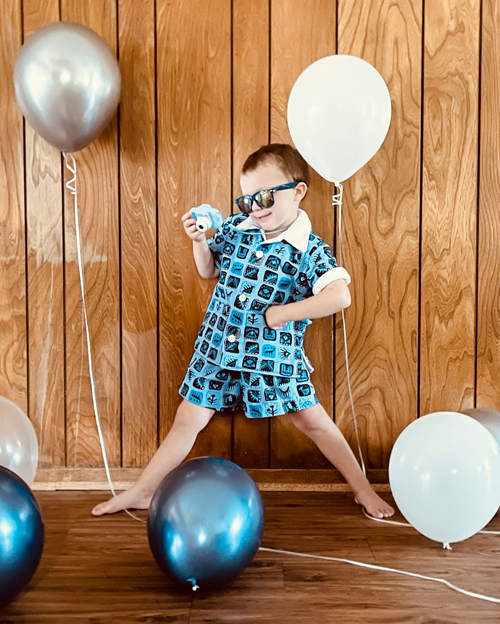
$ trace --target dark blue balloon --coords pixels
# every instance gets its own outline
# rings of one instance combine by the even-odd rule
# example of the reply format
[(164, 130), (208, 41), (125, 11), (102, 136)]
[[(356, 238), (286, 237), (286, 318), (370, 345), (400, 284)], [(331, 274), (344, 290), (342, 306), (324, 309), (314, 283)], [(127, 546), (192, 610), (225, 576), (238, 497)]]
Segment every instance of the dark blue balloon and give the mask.
[(29, 486), (18, 476), (7, 468), (0, 467), (0, 606), (6, 605), (26, 586), (33, 576), (41, 559), (44, 541), (44, 527), (40, 508)]
[(154, 494), (148, 514), (148, 537), (153, 556), (163, 572), (174, 581), (190, 588), (212, 589), (221, 587), (242, 572), (252, 560), (260, 546), (264, 527), (264, 510), (261, 495), (255, 483), (245, 471), (232, 462), (214, 457), (201, 457), (183, 463), (165, 477)]

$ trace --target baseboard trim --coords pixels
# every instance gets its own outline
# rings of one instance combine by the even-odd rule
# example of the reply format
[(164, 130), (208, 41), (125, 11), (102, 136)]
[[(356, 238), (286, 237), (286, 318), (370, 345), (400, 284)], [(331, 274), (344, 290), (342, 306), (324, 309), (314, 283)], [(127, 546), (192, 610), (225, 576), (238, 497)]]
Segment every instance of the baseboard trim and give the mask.
[[(337, 470), (311, 469), (246, 469), (261, 491), (341, 492), (349, 492), (350, 488)], [(82, 490), (110, 490), (104, 468), (43, 468), (38, 470), (32, 489), (36, 491)], [(143, 468), (115, 468), (110, 471), (115, 490), (128, 489), (137, 479), (142, 472)], [(390, 492), (387, 470), (367, 470), (367, 476), (375, 491), (380, 492)]]

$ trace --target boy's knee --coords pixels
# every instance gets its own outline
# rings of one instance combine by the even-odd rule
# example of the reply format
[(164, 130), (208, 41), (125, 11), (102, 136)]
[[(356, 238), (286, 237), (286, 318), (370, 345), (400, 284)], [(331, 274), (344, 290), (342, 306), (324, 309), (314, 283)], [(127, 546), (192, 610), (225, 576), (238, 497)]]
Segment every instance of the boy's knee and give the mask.
[(295, 427), (308, 436), (314, 435), (316, 433), (321, 433), (325, 428), (325, 424), (320, 416), (316, 413), (301, 410), (301, 411), (288, 414)]
[(208, 424), (216, 410), (214, 410), (198, 406), (186, 400), (183, 400), (178, 409), (175, 417), (174, 426), (186, 427), (200, 431)]

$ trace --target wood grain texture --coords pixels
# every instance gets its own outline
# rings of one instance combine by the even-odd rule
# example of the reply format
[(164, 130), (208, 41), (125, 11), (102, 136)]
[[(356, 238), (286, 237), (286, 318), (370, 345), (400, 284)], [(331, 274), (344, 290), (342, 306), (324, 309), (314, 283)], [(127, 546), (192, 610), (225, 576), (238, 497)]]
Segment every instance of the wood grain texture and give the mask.
[(500, 131), (500, 7), (494, 0), (483, 0), (481, 86), (481, 110), (479, 222), (477, 325), (477, 406), (500, 409), (500, 223), (499, 216), (500, 182), (498, 176), (500, 165), (498, 149), (498, 138)]
[[(388, 135), (378, 153), (344, 184), (343, 229), (343, 254), (345, 266), (351, 275), (352, 304), (345, 312), (352, 389), (364, 458), (369, 466), (387, 466), (391, 448), (400, 432), (417, 416), (418, 371), (417, 367), (419, 239), (422, 4), (420, 0), (364, 0), (354, 3), (343, 1), (339, 3), (338, 52), (362, 58), (372, 64), (380, 73), (388, 86), (392, 104), (392, 118)], [(348, 391), (341, 315), (337, 315), (336, 371), (337, 389), (336, 421), (357, 454), (354, 424)]]
[(479, 0), (441, 0), (425, 4), (425, 31), (422, 217), (420, 382), (420, 414), (441, 410), (457, 410), (472, 407), (474, 398), (475, 310), (476, 278), (476, 226), (477, 192), (479, 42)]
[(118, 7), (120, 66), (122, 77), (122, 95), (120, 107), (120, 176), (122, 312), (122, 457), (124, 466), (145, 466), (157, 448), (157, 320), (156, 316), (157, 266), (156, 231), (155, 58), (155, 25), (154, 2), (150, 0), (139, 3), (120, 0)]
[(0, 5), (0, 93), (0, 171), (0, 396), (5, 396), (26, 412), (28, 411), (27, 381), (26, 308), (25, 259), (25, 234), (23, 124), (22, 116), (14, 98), (12, 75), (16, 55), (21, 45), (22, 35), (20, 3), (16, 0), (7, 0)]
[[(87, 147), (75, 154), (78, 176), (78, 199), (85, 273), (86, 300), (99, 411), (109, 460), (112, 465), (120, 465), (120, 351), (118, 185), (117, 125), (115, 116), (102, 134)], [(92, 405), (77, 263), (73, 198), (66, 189), (65, 198), (66, 291), (67, 462), (67, 465), (102, 465), (102, 457)], [(61, 0), (61, 20), (84, 23), (102, 36), (112, 51), (116, 54), (116, 3), (112, 0), (90, 0), (83, 4), (75, 0)]]
[[(12, 90), (12, 68), (23, 38), (45, 22), (61, 20), (83, 22), (101, 34), (120, 58), (123, 83), (119, 145), (116, 117), (98, 140), (76, 154), (88, 309), (100, 410), (111, 464), (143, 467), (169, 429), (181, 399), (178, 393), (215, 280), (202, 280), (196, 273), (190, 241), (184, 234), (179, 217), (193, 206), (207, 201), (229, 215), (239, 188), (239, 168), (249, 153), (270, 140), (290, 142), (285, 112), (291, 87), (303, 69), (318, 58), (335, 53), (338, 12), (338, 52), (358, 55), (375, 65), (389, 85), (394, 114), (386, 141), (372, 161), (344, 185), (345, 267), (352, 273), (352, 303), (346, 314), (354, 396), (367, 466), (385, 467), (397, 434), (416, 417), (437, 409), (457, 410), (473, 406), (500, 408), (500, 248), (498, 154), (500, 73), (500, 11), (493, 0), (359, 0), (254, 0), (183, 1), (157, 0), (47, 0), (5, 0), (0, 7), (1, 121), (0, 160), (0, 392), (29, 412), (39, 437), (41, 466), (81, 466), (102, 466), (91, 398), (75, 247), (73, 198), (62, 191), (60, 155), (26, 127), (24, 144), (23, 121)], [(308, 440), (284, 418), (251, 422), (241, 414), (217, 416), (200, 437), (192, 455), (211, 454), (233, 459), (247, 468), (326, 468), (331, 466)], [(339, 318), (317, 320), (307, 332), (306, 351), (316, 369), (312, 377), (321, 402), (354, 446)], [(315, 229), (331, 246), (334, 242), (333, 187), (315, 175), (305, 205)]]
[[(351, 492), (350, 488), (341, 474), (336, 470), (306, 470), (294, 469), (288, 470), (276, 469), (246, 469), (246, 471), (255, 482), (261, 491), (336, 491)], [(59, 490), (70, 491), (85, 491), (94, 490), (109, 492), (109, 484), (104, 468), (51, 468), (38, 470), (32, 487), (33, 491), (54, 491)], [(115, 491), (129, 489), (136, 481), (142, 472), (142, 468), (112, 468), (110, 472)], [(375, 491), (390, 491), (387, 470), (368, 470), (367, 475)]]
[[(38, 494), (46, 527), (46, 546), (40, 566), (31, 582), (20, 596), (1, 612), (2, 624), (66, 624), (73, 621), (83, 624), (151, 624), (167, 622), (171, 624), (260, 624), (280, 621), (289, 624), (358, 624), (365, 621), (373, 624), (493, 624), (498, 622), (498, 605), (460, 594), (441, 584), (377, 570), (355, 567), (346, 563), (305, 558), (260, 550), (242, 574), (217, 591), (188, 592), (178, 587), (159, 570), (151, 554), (144, 525), (123, 514), (94, 519), (88, 512), (103, 496), (94, 492), (44, 492)], [(498, 552), (493, 536), (474, 536), (447, 552), (409, 527), (382, 525), (364, 517), (350, 495), (338, 493), (263, 492), (266, 520), (262, 547), (346, 559), (439, 577), (466, 589), (498, 598)], [(489, 528), (499, 530), (500, 522), (497, 516)], [(138, 512), (143, 519), (146, 512)]]
[[(180, 217), (193, 207), (206, 202), (218, 208), (224, 216), (230, 215), (231, 197), (231, 6), (229, 0), (218, 0), (208, 3), (198, 0), (182, 3), (159, 0), (157, 4), (158, 170), (158, 195), (160, 366), (159, 388), (160, 396), (160, 438), (164, 437), (170, 428), (181, 399), (178, 391), (193, 352), (194, 342), (216, 280), (204, 280), (197, 273), (192, 254), (192, 242), (184, 232)], [(227, 458), (231, 457), (231, 416), (216, 415), (199, 437), (193, 455), (215, 455)]]
[[(26, 123), (25, 130), (26, 159), (27, 281), (28, 286), (29, 370), (30, 383), (29, 390), (30, 418), (34, 425), (39, 445), (39, 466), (64, 466), (66, 458), (65, 439), (64, 318), (63, 211), (61, 171), (61, 153), (47, 143)], [(23, 0), (23, 23), (25, 40), (42, 26), (59, 20), (59, 4), (57, 0), (52, 0), (42, 5), (36, 0)]]
[[(290, 91), (300, 73), (310, 64), (321, 57), (335, 53), (336, 25), (335, 3), (330, 0), (271, 0), (271, 142), (292, 143), (288, 130), (286, 112)], [(330, 466), (330, 462), (318, 451), (315, 445), (292, 425), (287, 417), (271, 420), (271, 451), (270, 466), (274, 468), (314, 468)], [(319, 400), (329, 414), (333, 415), (333, 363), (334, 359), (333, 338), (333, 317), (316, 320), (306, 333), (305, 350), (315, 369), (312, 379)], [(330, 203), (334, 185), (325, 182), (312, 171), (312, 184), (302, 206), (310, 216), (313, 230), (333, 248), (334, 230), (334, 213)]]
[[(256, 0), (249, 4), (246, 0), (233, 0), (233, 132), (233, 177), (232, 196), (237, 198), (241, 193), (239, 178), (242, 165), (250, 154), (269, 142), (269, 0)], [(269, 437), (270, 421), (266, 419), (247, 419), (240, 410), (233, 418), (233, 461), (243, 467), (263, 468), (269, 466)], [(237, 208), (232, 204), (236, 213)]]

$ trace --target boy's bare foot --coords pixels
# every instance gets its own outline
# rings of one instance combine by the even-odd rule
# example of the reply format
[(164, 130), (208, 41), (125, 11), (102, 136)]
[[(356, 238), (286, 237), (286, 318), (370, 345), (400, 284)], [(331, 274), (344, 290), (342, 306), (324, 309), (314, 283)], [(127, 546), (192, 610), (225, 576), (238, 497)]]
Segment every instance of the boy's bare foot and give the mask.
[(96, 505), (92, 511), (92, 515), (98, 516), (115, 513), (127, 509), (148, 509), (153, 495), (140, 489), (132, 487), (128, 490), (122, 492), (105, 502)]
[(375, 518), (381, 519), (393, 516), (395, 512), (393, 508), (387, 503), (370, 488), (355, 495), (355, 501), (366, 509), (367, 513)]

